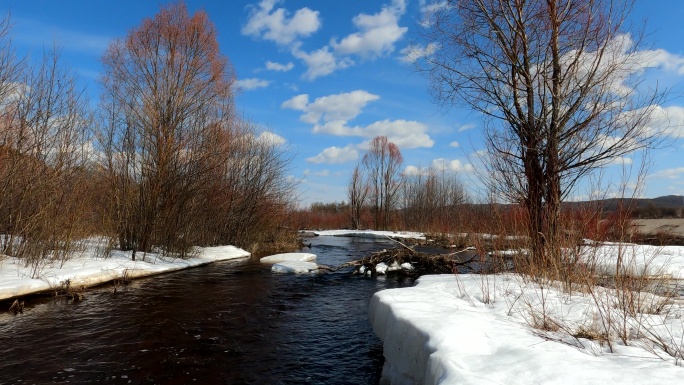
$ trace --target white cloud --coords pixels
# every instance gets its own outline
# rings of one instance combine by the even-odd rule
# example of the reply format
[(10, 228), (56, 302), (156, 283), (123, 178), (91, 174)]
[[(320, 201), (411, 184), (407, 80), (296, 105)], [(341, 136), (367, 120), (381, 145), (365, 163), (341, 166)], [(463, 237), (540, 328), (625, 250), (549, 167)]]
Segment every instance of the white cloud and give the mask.
[(427, 171), (427, 168), (419, 168), (415, 166), (410, 165), (406, 167), (402, 173), (405, 175), (410, 176), (414, 176), (418, 175), (423, 174)]
[(449, 7), (449, 2), (445, 0), (439, 1), (431, 1), (421, 0), (419, 1), (421, 16), (420, 23), (423, 27), (427, 27), (431, 25), (436, 13), (448, 7)]
[(348, 127), (346, 133), (342, 130), (340, 135), (350, 135), (363, 137), (369, 139), (358, 146), (363, 149), (369, 149), (370, 139), (379, 136), (387, 136), (389, 141), (397, 145), (400, 149), (423, 148), (429, 148), (433, 146), (434, 142), (426, 132), (428, 127), (422, 123), (416, 121), (398, 120), (385, 120), (375, 122), (366, 126)]
[(298, 95), (284, 102), (281, 107), (303, 111), (304, 113), (299, 119), (304, 122), (314, 124), (318, 123), (321, 119), (325, 122), (336, 121), (341, 121), (345, 122), (354, 118), (360, 114), (362, 109), (370, 102), (379, 99), (379, 96), (367, 92), (363, 90), (357, 90), (352, 92), (337, 94), (316, 98), (313, 102), (309, 103), (307, 94)]
[(668, 107), (656, 106), (649, 117), (647, 130), (654, 132), (662, 132), (667, 135), (677, 138), (684, 137), (684, 107), (680, 106), (670, 106)]
[(286, 143), (286, 139), (281, 136), (274, 133), (273, 132), (266, 131), (262, 133), (257, 137), (257, 141), (265, 143), (271, 145), (280, 146)]
[(408, 29), (398, 25), (399, 19), (405, 12), (406, 8), (404, 0), (394, 0), (391, 4), (384, 6), (380, 12), (372, 15), (364, 14), (360, 14), (353, 18), (353, 23), (360, 31), (351, 34), (342, 39), (339, 43), (334, 39), (330, 42), (335, 52), (341, 55), (357, 55), (363, 58), (374, 58), (393, 51), (395, 43), (402, 38)]
[(470, 164), (464, 164), (459, 160), (450, 160), (443, 158), (439, 158), (434, 160), (433, 160), (431, 164), (433, 168), (439, 171), (445, 170), (443, 171), (466, 172), (470, 172), (474, 170), (473, 166)]
[(280, 72), (286, 72), (291, 70), (294, 66), (295, 65), (291, 62), (284, 64), (279, 63), (275, 62), (267, 61), (266, 64), (266, 69), (268, 70)]
[(609, 165), (625, 166), (632, 165), (633, 163), (633, 159), (629, 157), (617, 157), (613, 159), (612, 159)]
[(460, 132), (466, 131), (472, 129), (476, 127), (476, 125), (471, 123), (472, 124), (466, 124), (461, 126), (457, 129), (459, 133)]
[(287, 108), (291, 109), (304, 111), (308, 103), (308, 94), (300, 94), (286, 101), (281, 104), (281, 108)]
[[(425, 124), (415, 121), (386, 119), (363, 126), (349, 126), (348, 121), (356, 118), (367, 104), (380, 98), (378, 96), (359, 89), (352, 92), (331, 95), (317, 98), (313, 102), (309, 102), (309, 96), (305, 94), (298, 95), (282, 103), (281, 107), (305, 112), (299, 117), (302, 122), (313, 124), (312, 132), (340, 136), (352, 136), (364, 138), (369, 140), (377, 136), (387, 136), (389, 140), (401, 148), (433, 147), (434, 142), (427, 133), (428, 128)], [(364, 141), (357, 148), (367, 149), (369, 141)]]
[[(434, 141), (426, 134), (427, 126), (419, 122), (402, 120), (385, 120), (375, 122), (366, 126), (348, 126), (345, 121), (338, 120), (325, 123), (321, 125), (315, 125), (312, 132), (315, 133), (322, 133), (339, 136), (356, 136), (371, 139), (377, 136), (387, 136), (388, 140), (396, 144), (400, 149), (404, 149), (424, 147), (428, 148), (434, 146)], [(365, 141), (358, 146), (362, 149), (368, 149), (369, 145), (369, 141)]]
[(426, 58), (431, 56), (439, 47), (438, 43), (429, 43), (425, 45), (416, 44), (406, 47), (399, 52), (403, 55), (400, 60), (407, 63), (413, 63), (422, 58)]
[(303, 61), (307, 68), (307, 71), (301, 76), (306, 80), (311, 81), (319, 77), (328, 75), (337, 70), (347, 68), (355, 63), (349, 58), (340, 58), (335, 56), (328, 46), (319, 49), (308, 53), (300, 49), (300, 45), (298, 44), (292, 48), (292, 55), (297, 58)]
[(307, 158), (306, 161), (312, 163), (321, 164), (319, 163), (334, 164), (338, 164), (347, 162), (355, 160), (359, 158), (359, 153), (353, 145), (348, 145), (342, 148), (334, 146), (326, 148), (320, 153), (314, 157)]
[(247, 78), (249, 79), (244, 79), (236, 81), (237, 87), (241, 89), (246, 91), (253, 90), (261, 88), (266, 88), (271, 82), (267, 80), (255, 78)]
[(305, 37), (311, 35), (319, 29), (321, 25), (319, 18), (319, 12), (305, 7), (298, 10), (290, 18), (290, 12), (282, 8), (274, 9), (275, 5), (282, 1), (277, 0), (262, 0), (257, 7), (251, 6), (247, 23), (241, 28), (241, 34), (261, 38), (265, 40), (270, 40), (282, 45), (286, 45), (295, 41), (301, 37)]
[(649, 178), (664, 179), (678, 179), (684, 177), (684, 167), (677, 167), (679, 168), (674, 168), (661, 170), (654, 173), (649, 176)]
[(408, 176), (425, 175), (435, 171), (440, 172), (474, 172), (474, 167), (468, 163), (463, 163), (459, 160), (449, 160), (445, 158), (439, 158), (433, 160), (430, 167), (418, 167), (411, 165), (408, 166), (404, 169), (403, 174)]
[(454, 141), (450, 143), (449, 142), (449, 147), (457, 148), (461, 146), (460, 145), (458, 141)]

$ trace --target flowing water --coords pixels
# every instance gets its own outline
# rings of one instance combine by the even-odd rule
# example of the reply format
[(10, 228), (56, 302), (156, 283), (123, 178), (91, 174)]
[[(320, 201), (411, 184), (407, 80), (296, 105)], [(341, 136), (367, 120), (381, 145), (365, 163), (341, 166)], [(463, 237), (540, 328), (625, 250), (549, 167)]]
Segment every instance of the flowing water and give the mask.
[[(396, 278), (366, 278), (350, 275), (350, 270), (311, 276), (271, 274), (269, 267), (254, 261), (218, 263), (137, 281), (114, 293), (110, 286), (86, 292), (83, 302), (47, 299), (32, 301), (23, 314), (0, 313), (0, 384), (278, 384), (378, 384), (383, 363), (382, 345), (371, 330), (367, 315), (369, 300), (374, 292), (387, 288), (409, 286), (413, 281)], [(311, 239), (311, 248), (302, 251), (318, 254), (318, 264), (335, 266), (392, 245), (349, 238), (320, 237)]]

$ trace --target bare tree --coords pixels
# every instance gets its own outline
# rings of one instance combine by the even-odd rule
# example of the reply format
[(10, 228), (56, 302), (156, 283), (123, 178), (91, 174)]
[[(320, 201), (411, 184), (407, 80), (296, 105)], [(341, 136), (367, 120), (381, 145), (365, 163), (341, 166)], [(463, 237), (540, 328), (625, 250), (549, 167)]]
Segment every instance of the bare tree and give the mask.
[[(87, 172), (87, 158), (89, 154), (90, 115), (85, 95), (71, 72), (60, 65), (58, 48), (45, 53), (40, 62), (28, 66), (26, 60), (17, 60), (8, 39), (4, 40), (0, 52), (0, 235), (0, 252), (21, 258), (32, 267), (35, 277), (46, 260), (53, 259), (65, 259), (73, 248), (76, 238), (83, 235), (83, 228), (86, 221), (85, 192), (81, 187), (82, 175)], [(1, 38), (9, 33), (6, 20), (0, 24)]]
[(646, 124), (660, 94), (639, 86), (639, 78), (633, 75), (645, 59), (638, 54), (637, 46), (626, 32), (625, 21), (633, 0), (449, 0), (433, 2), (422, 37), (434, 47), (418, 61), (419, 68), (430, 76), (432, 96), (445, 106), (461, 102), (486, 116), (484, 132), (494, 186), (509, 199), (525, 206), (529, 216), (528, 232), (532, 239), (532, 259), (545, 266), (553, 266), (560, 257), (558, 245), (560, 204), (580, 179), (617, 158), (637, 150), (656, 146), (659, 139), (657, 129)]
[(349, 205), (351, 225), (352, 229), (358, 229), (361, 225), (361, 218), (364, 206), (366, 202), (369, 188), (364, 178), (363, 172), (357, 164), (353, 171), (349, 182), (348, 191)]
[(462, 183), (455, 172), (450, 172), (444, 169), (440, 170), (430, 167), (412, 175), (405, 175), (401, 190), (401, 211), (404, 222), (404, 227), (424, 231), (447, 231), (458, 225), (457, 220), (462, 205), (468, 202), (468, 196)]
[(219, 51), (215, 29), (203, 10), (190, 16), (185, 6), (181, 3), (163, 7), (154, 18), (145, 20), (125, 38), (112, 42), (103, 58), (104, 69), (102, 107), (103, 147), (107, 153), (106, 167), (110, 170), (113, 190), (112, 205), (121, 248), (134, 250), (149, 251), (154, 244), (166, 251), (184, 252), (190, 244), (187, 235), (192, 215), (188, 210), (217, 163), (208, 160), (218, 143), (220, 131), (234, 119), (234, 109), (232, 85), (235, 78), (226, 58)]
[(378, 136), (371, 141), (369, 150), (364, 156), (362, 160), (363, 165), (367, 171), (367, 179), (370, 187), (369, 191), (375, 226), (378, 229), (385, 229), (388, 225), (390, 221), (390, 213), (396, 202), (398, 192), (401, 185), (401, 177), (399, 173), (400, 166), (403, 162), (403, 158), (398, 147), (384, 136)]

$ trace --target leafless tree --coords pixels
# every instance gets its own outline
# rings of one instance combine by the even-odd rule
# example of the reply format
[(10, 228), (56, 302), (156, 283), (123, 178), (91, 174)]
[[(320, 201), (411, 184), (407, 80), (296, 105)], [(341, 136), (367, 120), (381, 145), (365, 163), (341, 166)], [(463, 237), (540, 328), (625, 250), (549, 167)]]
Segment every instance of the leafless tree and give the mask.
[(398, 147), (384, 136), (378, 136), (371, 141), (369, 149), (362, 159), (362, 163), (366, 170), (367, 180), (369, 184), (370, 203), (373, 214), (376, 229), (384, 229), (390, 224), (390, 214), (395, 205), (398, 193), (401, 183), (401, 177), (399, 171), (400, 167), (403, 162), (403, 157)]
[(648, 58), (642, 57), (627, 30), (625, 22), (633, 0), (446, 0), (430, 3), (423, 39), (438, 49), (426, 51), (418, 65), (430, 77), (432, 96), (444, 106), (463, 103), (486, 116), (484, 131), (490, 169), (496, 189), (512, 201), (524, 204), (529, 216), (528, 232), (532, 239), (532, 259), (546, 266), (554, 265), (560, 256), (558, 247), (560, 204), (581, 178), (622, 156), (640, 149), (652, 148), (659, 143), (658, 128), (647, 124), (660, 94), (641, 86), (637, 71)]
[(227, 59), (219, 52), (215, 29), (203, 10), (190, 16), (185, 6), (180, 3), (163, 7), (157, 15), (144, 21), (124, 38), (111, 43), (103, 59), (104, 69), (102, 105), (103, 146), (106, 152), (106, 165), (110, 171), (113, 191), (112, 204), (120, 246), (133, 251), (149, 251), (155, 245), (165, 250), (184, 253), (190, 245), (187, 234), (192, 216), (188, 210), (217, 163), (209, 161), (222, 129), (234, 119), (233, 84), (235, 78)]
[(363, 172), (358, 164), (354, 169), (351, 176), (348, 187), (348, 193), (350, 216), (351, 225), (352, 229), (358, 229), (361, 225), (361, 218), (365, 204), (366, 204), (369, 187), (364, 178)]
[(405, 175), (401, 190), (401, 211), (405, 227), (422, 231), (443, 231), (452, 230), (458, 225), (457, 220), (463, 204), (467, 203), (469, 199), (463, 184), (456, 173), (430, 167), (412, 175)]
[[(65, 259), (73, 248), (76, 239), (83, 236), (83, 227), (86, 221), (85, 192), (80, 183), (88, 168), (87, 158), (90, 153), (90, 114), (86, 98), (72, 73), (59, 64), (59, 52), (57, 48), (45, 53), (41, 61), (31, 65), (16, 58), (8, 40), (4, 39), (0, 52), (0, 204), (0, 252), (22, 258), (32, 267), (35, 276), (45, 260)], [(0, 28), (3, 39), (9, 32), (5, 19)]]

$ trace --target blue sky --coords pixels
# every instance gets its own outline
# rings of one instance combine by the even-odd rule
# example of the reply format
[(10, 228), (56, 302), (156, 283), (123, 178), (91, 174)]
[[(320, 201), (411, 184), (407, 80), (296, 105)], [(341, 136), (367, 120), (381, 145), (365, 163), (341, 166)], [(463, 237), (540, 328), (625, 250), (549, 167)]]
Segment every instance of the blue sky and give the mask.
[[(238, 107), (245, 117), (282, 138), (283, 146), (294, 153), (290, 176), (300, 180), (301, 203), (343, 201), (349, 174), (375, 135), (386, 135), (400, 147), (408, 171), (434, 164), (462, 173), (462, 180), (477, 186), (477, 165), (470, 165), (470, 155), (481, 149), (479, 132), (481, 117), (465, 108), (440, 109), (428, 96), (426, 80), (416, 72), (405, 52), (418, 31), (423, 0), (333, 1), (295, 0), (186, 1), (190, 12), (203, 8), (217, 28), (220, 47), (235, 68), (242, 89), (237, 99)], [(62, 62), (74, 70), (85, 84), (94, 105), (99, 91), (100, 58), (112, 39), (123, 37), (146, 17), (153, 17), (164, 2), (133, 0), (61, 0), (0, 0), (0, 11), (4, 14), (11, 10), (13, 44), (18, 52), (36, 58), (55, 43), (62, 48)], [(647, 83), (671, 89), (670, 98), (662, 105), (670, 111), (668, 118), (679, 133), (684, 132), (684, 1), (658, 0), (637, 0), (631, 21), (637, 26), (646, 21), (645, 47), (657, 53), (659, 58), (646, 73)], [(684, 146), (679, 139), (653, 154), (651, 172), (642, 195), (649, 197), (671, 194), (684, 195)]]

